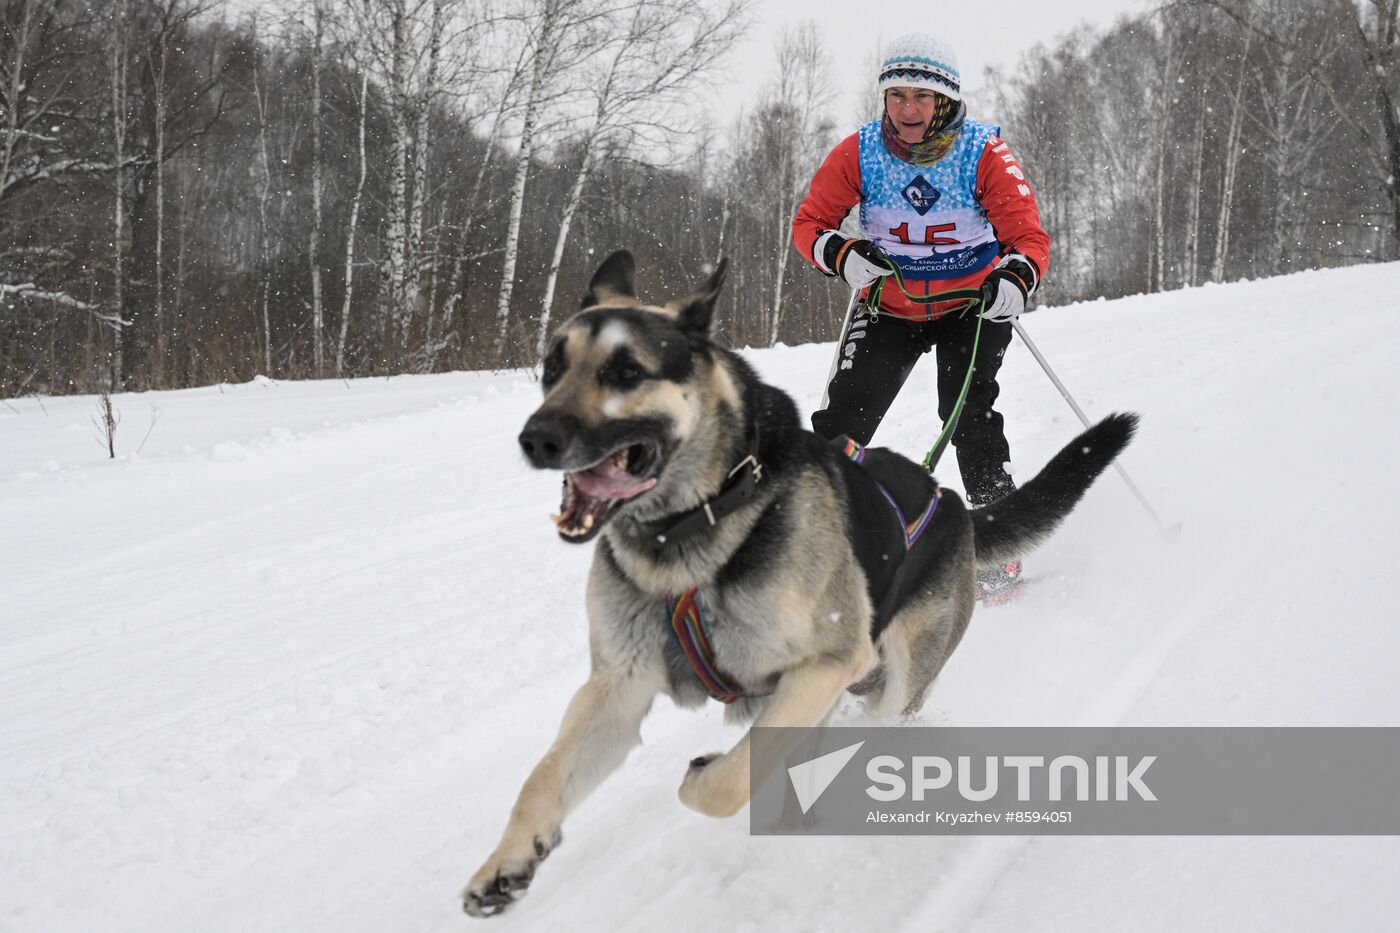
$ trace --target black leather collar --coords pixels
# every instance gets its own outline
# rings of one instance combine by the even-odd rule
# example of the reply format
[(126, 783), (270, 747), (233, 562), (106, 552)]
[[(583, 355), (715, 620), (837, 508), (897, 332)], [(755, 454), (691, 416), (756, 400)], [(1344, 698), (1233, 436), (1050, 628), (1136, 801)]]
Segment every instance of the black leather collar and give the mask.
[(698, 507), (665, 520), (665, 525), (655, 534), (659, 543), (680, 543), (715, 525), (721, 520), (749, 503), (754, 498), (763, 479), (763, 467), (757, 457), (756, 443), (754, 449), (730, 471), (728, 478), (718, 494)]

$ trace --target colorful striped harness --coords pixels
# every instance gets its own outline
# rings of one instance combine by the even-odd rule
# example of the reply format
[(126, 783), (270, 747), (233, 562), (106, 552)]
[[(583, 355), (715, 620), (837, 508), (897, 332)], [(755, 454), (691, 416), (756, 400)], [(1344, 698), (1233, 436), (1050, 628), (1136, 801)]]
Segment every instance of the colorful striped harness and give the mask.
[(666, 598), (666, 610), (669, 624), (683, 653), (711, 697), (726, 705), (749, 693), (743, 687), (735, 683), (717, 664), (699, 604), (697, 588), (691, 588), (677, 597), (670, 593)]
[[(678, 595), (668, 594), (664, 601), (667, 622), (683, 654), (712, 698), (724, 704), (730, 704), (741, 697), (767, 695), (749, 693), (718, 665), (701, 608), (698, 588), (692, 588)], [(937, 509), (941, 496), (941, 487), (935, 485), (932, 497), (923, 512), (912, 522), (908, 522), (895, 499), (883, 485), (870, 477), (890, 505), (900, 525), (907, 553), (927, 528)], [(863, 463), (866, 448), (847, 437), (844, 454), (857, 464)]]

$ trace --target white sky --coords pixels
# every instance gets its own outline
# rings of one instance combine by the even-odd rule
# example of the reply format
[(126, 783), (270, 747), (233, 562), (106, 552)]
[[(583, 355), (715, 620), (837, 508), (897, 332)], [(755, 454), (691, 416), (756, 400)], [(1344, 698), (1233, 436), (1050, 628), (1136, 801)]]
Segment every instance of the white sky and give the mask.
[(775, 42), (784, 25), (809, 18), (817, 23), (831, 56), (838, 94), (833, 110), (840, 129), (854, 130), (860, 98), (876, 80), (866, 64), (882, 43), (907, 32), (926, 31), (950, 41), (958, 53), (964, 89), (974, 95), (984, 86), (983, 71), (989, 65), (1012, 68), (1023, 52), (1041, 41), (1048, 44), (1083, 21), (1106, 26), (1123, 14), (1141, 12), (1153, 5), (1150, 0), (984, 0), (901, 2), (886, 0), (756, 0), (753, 25), (733, 55), (733, 81), (717, 88), (712, 112), (721, 126), (728, 124), (739, 111), (750, 108), (771, 76)]

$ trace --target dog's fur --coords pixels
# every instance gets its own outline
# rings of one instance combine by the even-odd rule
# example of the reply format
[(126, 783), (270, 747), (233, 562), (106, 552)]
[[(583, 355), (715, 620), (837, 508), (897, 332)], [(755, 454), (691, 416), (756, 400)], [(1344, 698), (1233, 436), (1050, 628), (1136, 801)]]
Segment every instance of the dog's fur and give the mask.
[[(863, 467), (854, 467), (837, 448), (802, 428), (792, 399), (762, 381), (742, 358), (711, 341), (712, 310), (723, 279), (723, 263), (697, 295), (666, 306), (645, 305), (636, 298), (630, 253), (609, 256), (594, 276), (582, 310), (559, 329), (544, 365), (544, 402), (527, 423), (520, 441), (533, 465), (567, 472), (562, 537), (579, 542), (600, 533), (587, 588), (592, 673), (568, 707), (557, 740), (526, 780), (501, 841), (463, 892), (467, 913), (483, 917), (503, 910), (526, 890), (540, 861), (558, 844), (564, 815), (621, 763), (639, 739), (639, 726), (657, 694), (666, 693), (681, 705), (700, 706), (708, 696), (662, 619), (665, 596), (700, 586), (716, 662), (754, 694), (728, 706), (728, 718), (764, 726), (814, 727), (824, 721), (848, 686), (863, 694), (878, 716), (915, 712), (968, 625), (974, 607), (975, 567), (1018, 556), (1054, 529), (1133, 435), (1135, 416), (1112, 415), (1071, 442), (1032, 480), (994, 505), (969, 511), (955, 493), (945, 490), (932, 523), (905, 559), (910, 565), (881, 620), (852, 542), (859, 519), (851, 507), (853, 470), (869, 470), (914, 515), (934, 485), (923, 468), (890, 451), (869, 450)], [(678, 791), (683, 804), (708, 816), (732, 816), (747, 802), (751, 780), (748, 734), (729, 752), (692, 760)], [(682, 542), (663, 540), (667, 520), (717, 496), (733, 469), (752, 451), (763, 464), (754, 499), (717, 524)], [(616, 503), (577, 499), (578, 477), (602, 470), (627, 487)], [(626, 475), (609, 459), (625, 449)]]

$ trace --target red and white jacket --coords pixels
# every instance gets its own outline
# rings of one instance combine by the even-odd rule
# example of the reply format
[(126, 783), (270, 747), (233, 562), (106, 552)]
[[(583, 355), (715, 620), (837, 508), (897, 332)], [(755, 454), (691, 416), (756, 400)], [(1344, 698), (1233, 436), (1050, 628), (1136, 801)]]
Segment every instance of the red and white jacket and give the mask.
[[(826, 231), (836, 230), (852, 207), (859, 205), (863, 235), (877, 244), (901, 266), (909, 292), (920, 295), (979, 287), (1000, 256), (1020, 252), (1035, 265), (1038, 282), (1049, 266), (1049, 237), (1041, 225), (1035, 196), (998, 128), (968, 120), (949, 154), (930, 167), (900, 161), (882, 145), (878, 120), (837, 144), (817, 171), (792, 223), (792, 240), (801, 255), (823, 271), (830, 273), (813, 249)], [(933, 320), (963, 305), (963, 301), (924, 305), (911, 301), (890, 280), (881, 291), (881, 310), (913, 320)]]

